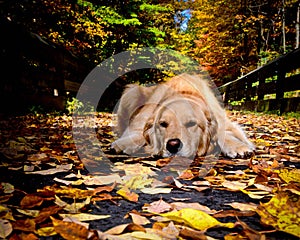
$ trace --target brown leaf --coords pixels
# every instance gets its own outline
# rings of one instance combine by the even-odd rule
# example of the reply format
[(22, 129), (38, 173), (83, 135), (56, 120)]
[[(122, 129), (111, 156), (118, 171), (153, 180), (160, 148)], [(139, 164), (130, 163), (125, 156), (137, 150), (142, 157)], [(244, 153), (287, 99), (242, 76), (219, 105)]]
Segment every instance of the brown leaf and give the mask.
[(230, 217), (245, 216), (254, 216), (256, 213), (252, 211), (245, 211), (229, 210), (226, 210), (219, 212), (213, 215), (213, 217), (218, 218), (222, 218), (232, 216)]
[(36, 153), (38, 154), (34, 154), (28, 155), (27, 160), (30, 161), (46, 161), (50, 159), (48, 155), (45, 153)]
[(12, 222), (13, 229), (16, 230), (20, 230), (26, 232), (34, 232), (35, 230), (36, 225), (34, 220), (32, 219), (20, 219), (22, 220), (18, 220), (14, 222)]
[(39, 214), (35, 219), (34, 221), (38, 224), (43, 222), (49, 218), (51, 216), (55, 214), (61, 210), (62, 208), (58, 206), (52, 206), (45, 208), (41, 210)]
[(44, 198), (41, 197), (33, 194), (29, 194), (23, 197), (25, 198), (22, 199), (20, 204), (22, 208), (32, 208), (38, 206), (39, 206), (43, 203), (44, 199)]
[(202, 240), (206, 240), (207, 238), (205, 234), (204, 235), (204, 231), (200, 231), (194, 230), (190, 228), (182, 228), (184, 229), (180, 230), (179, 236), (180, 236), (185, 239)]
[(86, 240), (88, 236), (89, 232), (88, 229), (81, 225), (73, 222), (67, 222), (55, 219), (56, 218), (51, 217), (51, 218), (55, 231), (59, 234), (64, 238), (68, 240)]

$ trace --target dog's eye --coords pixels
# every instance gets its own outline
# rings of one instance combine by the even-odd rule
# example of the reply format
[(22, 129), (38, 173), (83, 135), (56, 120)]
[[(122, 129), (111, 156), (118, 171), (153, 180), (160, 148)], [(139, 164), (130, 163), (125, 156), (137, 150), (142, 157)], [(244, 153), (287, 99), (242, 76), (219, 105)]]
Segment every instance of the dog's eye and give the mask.
[(190, 121), (185, 124), (185, 125), (187, 128), (192, 127), (197, 125), (198, 124), (194, 121)]
[(167, 128), (169, 124), (165, 121), (161, 121), (160, 123), (159, 121), (159, 125), (164, 128)]

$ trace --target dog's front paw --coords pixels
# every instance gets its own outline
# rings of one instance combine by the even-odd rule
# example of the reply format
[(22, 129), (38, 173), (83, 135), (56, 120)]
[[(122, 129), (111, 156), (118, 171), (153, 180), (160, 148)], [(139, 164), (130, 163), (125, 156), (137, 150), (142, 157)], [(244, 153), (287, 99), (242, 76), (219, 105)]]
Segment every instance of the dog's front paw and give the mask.
[(111, 148), (115, 150), (117, 153), (121, 153), (122, 152), (129, 155), (137, 151), (138, 147), (132, 144), (133, 145), (125, 145), (120, 141), (116, 140), (118, 141), (113, 142), (111, 146)]
[(250, 141), (246, 142), (243, 142), (238, 139), (230, 138), (232, 139), (227, 139), (222, 149), (222, 153), (226, 156), (230, 157), (231, 158), (242, 157), (247, 157), (253, 155), (255, 148), (255, 147)]
[(123, 137), (119, 138), (119, 139), (112, 143), (111, 148), (115, 150), (118, 153), (122, 152), (129, 155), (137, 152), (143, 147), (145, 143), (144, 139), (137, 135), (129, 135), (131, 136)]

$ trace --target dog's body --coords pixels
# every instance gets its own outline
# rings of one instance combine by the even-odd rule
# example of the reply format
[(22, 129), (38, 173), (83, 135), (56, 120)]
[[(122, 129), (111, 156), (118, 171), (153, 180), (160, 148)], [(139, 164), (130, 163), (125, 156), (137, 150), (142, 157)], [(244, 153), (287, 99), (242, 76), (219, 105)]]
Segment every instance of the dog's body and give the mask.
[(145, 87), (133, 84), (128, 86), (121, 98), (117, 113), (118, 119), (118, 127), (120, 138), (114, 142), (112, 146), (117, 152), (122, 151), (128, 154), (134, 153), (142, 149), (152, 155), (156, 155), (167, 157), (174, 155), (186, 157), (202, 156), (215, 153), (220, 149), (222, 153), (230, 157), (244, 156), (245, 154), (253, 152), (254, 146), (247, 138), (244, 133), (238, 125), (232, 122), (225, 116), (225, 112), (205, 80), (198, 77), (186, 74), (182, 74), (164, 83), (150, 87)]

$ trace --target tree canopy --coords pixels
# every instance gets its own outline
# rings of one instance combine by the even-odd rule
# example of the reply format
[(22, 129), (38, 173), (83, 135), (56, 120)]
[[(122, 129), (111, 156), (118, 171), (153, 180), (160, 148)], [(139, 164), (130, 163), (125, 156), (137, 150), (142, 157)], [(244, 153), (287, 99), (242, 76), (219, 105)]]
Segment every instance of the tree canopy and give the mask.
[(22, 1), (1, 1), (1, 14), (5, 19), (24, 26), (29, 30), (39, 34), (42, 38), (60, 45), (80, 58), (93, 64), (97, 64), (116, 53), (141, 47), (160, 47), (174, 50), (198, 60), (211, 75), (218, 85), (233, 80), (263, 64), (277, 56), (299, 46), (299, 4), (297, 0), (239, 0), (187, 0), (183, 1), (157, 0), (148, 1), (142, 0), (103, 1), (99, 0), (78, 0)]

